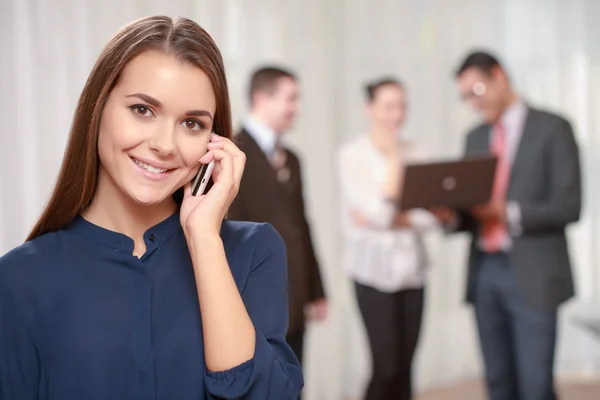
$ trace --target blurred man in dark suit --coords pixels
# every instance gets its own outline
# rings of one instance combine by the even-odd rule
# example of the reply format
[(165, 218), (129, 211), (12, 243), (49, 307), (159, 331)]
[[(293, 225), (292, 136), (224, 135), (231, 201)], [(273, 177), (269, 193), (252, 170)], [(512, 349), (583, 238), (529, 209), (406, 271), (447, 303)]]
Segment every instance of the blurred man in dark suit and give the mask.
[(462, 96), (485, 120), (467, 135), (466, 154), (491, 153), (499, 157), (491, 202), (456, 215), (438, 210), (438, 215), (447, 222), (454, 220), (456, 229), (470, 232), (473, 236), (468, 273), (467, 298), (474, 306), (485, 368), (488, 392), (491, 400), (554, 400), (553, 373), (557, 326), (557, 312), (559, 305), (575, 295), (565, 228), (580, 218), (581, 184), (578, 149), (570, 123), (560, 116), (534, 108), (518, 95), (512, 88), (506, 72), (495, 57), (482, 51), (469, 54), (458, 69), (456, 79)]
[(291, 72), (275, 67), (266, 67), (255, 71), (251, 78), (249, 96), (251, 111), (236, 139), (241, 150), (245, 152), (247, 159), (245, 170), (238, 195), (230, 210), (230, 217), (234, 219), (271, 223), (282, 236), (287, 248), (288, 260), (288, 273), (290, 297), (290, 317), (288, 335), (288, 341), (300, 361), (302, 360), (305, 325), (305, 318), (324, 319), (327, 312), (327, 306), (319, 269), (305, 212), (300, 164), (297, 156), (291, 151), (283, 146), (281, 142), (282, 135), (292, 127), (298, 111), (298, 81)]

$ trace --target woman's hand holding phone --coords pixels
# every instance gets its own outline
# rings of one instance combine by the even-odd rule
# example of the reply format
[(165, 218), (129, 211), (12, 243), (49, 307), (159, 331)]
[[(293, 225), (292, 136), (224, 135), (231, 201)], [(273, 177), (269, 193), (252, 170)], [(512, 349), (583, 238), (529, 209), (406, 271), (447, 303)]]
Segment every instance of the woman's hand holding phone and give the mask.
[(180, 220), (188, 242), (193, 238), (212, 237), (219, 236), (222, 222), (233, 200), (238, 192), (245, 165), (246, 155), (230, 140), (212, 133), (207, 149), (207, 153), (198, 161), (202, 164), (208, 164), (214, 160), (214, 168), (212, 172), (213, 186), (207, 193), (197, 196), (192, 196), (192, 183), (185, 184), (184, 197), (180, 212)]

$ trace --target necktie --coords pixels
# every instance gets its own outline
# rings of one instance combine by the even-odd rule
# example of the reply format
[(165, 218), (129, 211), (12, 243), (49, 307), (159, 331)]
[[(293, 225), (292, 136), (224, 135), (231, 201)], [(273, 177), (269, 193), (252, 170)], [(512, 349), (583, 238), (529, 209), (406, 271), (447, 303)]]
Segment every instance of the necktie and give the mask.
[[(492, 191), (492, 201), (505, 201), (508, 186), (510, 171), (510, 167), (506, 149), (506, 132), (502, 123), (497, 123), (494, 128), (491, 146), (491, 152), (498, 157), (498, 161), (496, 169), (494, 183)], [(508, 234), (506, 224), (500, 221), (492, 221), (483, 224), (483, 242), (485, 250), (491, 253), (499, 251), (503, 242)]]
[(290, 174), (289, 168), (287, 166), (287, 154), (285, 150), (278, 140), (275, 148), (274, 153), (271, 159), (271, 163), (276, 173), (278, 181), (285, 182), (289, 180)]

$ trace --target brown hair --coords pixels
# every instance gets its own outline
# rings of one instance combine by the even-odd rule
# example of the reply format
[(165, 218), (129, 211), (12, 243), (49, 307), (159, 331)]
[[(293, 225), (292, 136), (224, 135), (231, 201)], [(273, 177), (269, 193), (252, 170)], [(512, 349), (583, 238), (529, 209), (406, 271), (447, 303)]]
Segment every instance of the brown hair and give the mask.
[(365, 89), (367, 100), (368, 102), (372, 102), (375, 98), (378, 90), (379, 89), (385, 86), (391, 85), (392, 86), (396, 86), (401, 89), (404, 89), (404, 84), (400, 81), (392, 77), (383, 77), (366, 85)]
[(254, 94), (259, 91), (270, 93), (274, 92), (277, 86), (278, 80), (282, 78), (290, 78), (294, 80), (297, 79), (293, 73), (285, 69), (273, 66), (265, 66), (254, 71), (251, 77), (250, 84), (249, 93), (248, 93), (250, 104), (252, 104)]
[(146, 51), (155, 50), (163, 51), (183, 62), (190, 62), (204, 71), (211, 81), (215, 92), (216, 102), (213, 131), (228, 138), (232, 137), (231, 111), (226, 78), (222, 55), (210, 35), (196, 23), (188, 19), (162, 16), (151, 16), (134, 21), (121, 29), (105, 46), (90, 74), (82, 92), (75, 112), (63, 161), (53, 192), (42, 214), (26, 240), (30, 240), (48, 232), (60, 229), (70, 222), (86, 208), (91, 202), (96, 190), (99, 161), (97, 145), (100, 117), (108, 97), (117, 83), (122, 72), (126, 66), (133, 58)]

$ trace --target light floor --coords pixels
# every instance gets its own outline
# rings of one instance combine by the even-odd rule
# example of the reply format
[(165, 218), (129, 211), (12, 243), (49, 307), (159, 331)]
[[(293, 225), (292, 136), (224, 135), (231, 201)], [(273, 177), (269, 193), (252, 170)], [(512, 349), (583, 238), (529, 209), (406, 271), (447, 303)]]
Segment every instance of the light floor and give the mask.
[[(418, 396), (416, 400), (487, 400), (485, 394), (483, 382), (468, 382), (449, 388), (429, 391)], [(568, 381), (570, 382), (560, 383), (558, 389), (559, 400), (600, 400), (600, 381)]]

